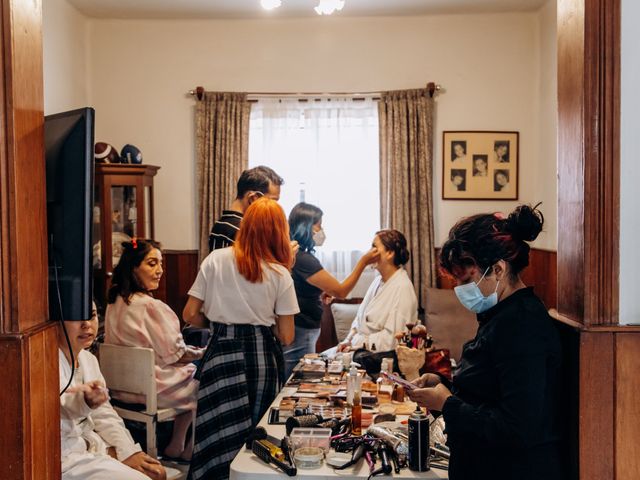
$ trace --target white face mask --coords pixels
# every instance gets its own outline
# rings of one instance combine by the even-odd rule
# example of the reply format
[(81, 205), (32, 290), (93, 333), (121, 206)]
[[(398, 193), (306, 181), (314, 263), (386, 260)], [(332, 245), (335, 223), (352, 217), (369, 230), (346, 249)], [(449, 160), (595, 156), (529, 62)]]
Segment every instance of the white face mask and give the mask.
[(313, 237), (313, 239), (315, 246), (322, 246), (326, 240), (326, 236), (323, 229), (321, 229), (316, 232), (314, 232)]
[(497, 290), (499, 282), (496, 284), (496, 288), (494, 292), (488, 296), (484, 296), (478, 286), (485, 276), (491, 267), (489, 267), (484, 273), (480, 280), (476, 283), (472, 282), (463, 285), (455, 286), (454, 291), (461, 304), (474, 313), (481, 313), (495, 306), (498, 302)]

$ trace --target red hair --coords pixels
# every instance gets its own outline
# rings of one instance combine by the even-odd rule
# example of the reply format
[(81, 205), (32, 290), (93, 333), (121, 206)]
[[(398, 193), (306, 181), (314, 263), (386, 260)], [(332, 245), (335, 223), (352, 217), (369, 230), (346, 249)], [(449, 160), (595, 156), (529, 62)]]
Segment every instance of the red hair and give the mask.
[(292, 262), (292, 254), (290, 245), (289, 228), (284, 211), (276, 201), (263, 197), (252, 203), (245, 213), (233, 247), (237, 266), (240, 274), (252, 283), (258, 283), (263, 281), (263, 263), (281, 265), (290, 270)]

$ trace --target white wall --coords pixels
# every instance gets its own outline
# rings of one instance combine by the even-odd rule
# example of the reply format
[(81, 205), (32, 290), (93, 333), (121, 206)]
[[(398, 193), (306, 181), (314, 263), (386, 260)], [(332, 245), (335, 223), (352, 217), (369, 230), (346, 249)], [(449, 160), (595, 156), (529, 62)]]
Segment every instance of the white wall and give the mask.
[(640, 235), (640, 215), (638, 215), (638, 185), (640, 185), (640, 163), (637, 158), (640, 147), (640, 138), (638, 131), (640, 124), (640, 94), (637, 89), (640, 82), (640, 52), (637, 47), (640, 43), (640, 31), (638, 27), (640, 20), (640, 3), (636, 0), (622, 0), (621, 54), (621, 148), (620, 169), (621, 173), (620, 186), (620, 290), (619, 313), (620, 323), (625, 324), (633, 323), (640, 324), (640, 302), (638, 302), (638, 271), (640, 267), (640, 250), (637, 245), (637, 240)]
[(79, 12), (65, 0), (43, 0), (43, 52), (44, 86), (44, 99), (45, 115), (88, 106), (89, 102), (89, 81), (87, 64), (88, 52), (88, 19)]
[[(547, 75), (555, 76), (555, 60), (549, 61), (550, 39), (541, 39), (542, 34), (555, 35), (537, 12), (522, 14), (502, 14), (379, 18), (320, 18), (277, 20), (142, 21), (92, 20), (90, 25), (91, 51), (90, 80), (97, 117), (96, 140), (111, 142), (118, 148), (129, 142), (141, 147), (146, 162), (163, 167), (156, 178), (156, 235), (168, 248), (181, 249), (197, 247), (195, 203), (193, 100), (184, 93), (198, 84), (212, 90), (253, 91), (364, 91), (421, 87), (431, 80), (442, 84), (447, 91), (438, 96), (434, 183), (436, 238), (439, 245), (456, 218), (479, 211), (510, 210), (518, 202), (441, 201), (441, 139), (443, 130), (520, 130), (520, 202), (543, 201), (549, 226), (555, 227), (555, 165), (549, 152), (538, 150), (542, 138), (549, 150), (556, 139), (550, 125), (556, 120), (540, 117), (551, 114), (552, 105), (541, 101), (541, 95), (556, 92), (541, 82), (541, 70)], [(541, 248), (556, 249), (555, 228), (550, 228), (536, 243)]]
[(538, 12), (523, 14), (504, 14), (383, 18), (316, 18), (300, 20), (136, 21), (86, 19), (64, 0), (44, 0), (45, 113), (52, 113), (92, 104), (97, 110), (96, 140), (112, 142), (118, 148), (129, 142), (142, 148), (146, 162), (163, 167), (156, 178), (157, 236), (170, 249), (197, 248), (195, 203), (193, 100), (184, 93), (198, 84), (215, 90), (254, 91), (361, 91), (420, 87), (433, 79), (446, 89), (438, 98), (435, 151), (434, 192), (436, 240), (439, 245), (456, 218), (476, 212), (497, 210), (508, 211), (518, 202), (441, 201), (441, 141), (443, 129), (519, 130), (521, 134), (520, 202), (542, 201), (548, 227), (535, 244), (540, 248), (556, 249), (555, 80), (555, 0)]
[(539, 11), (538, 21), (539, 69), (537, 77), (537, 111), (538, 133), (537, 154), (532, 161), (538, 164), (539, 168), (534, 168), (534, 175), (531, 180), (535, 197), (533, 201), (542, 201), (541, 211), (545, 214), (545, 229), (534, 246), (552, 250), (557, 250), (557, 138), (558, 104), (557, 71), (557, 0), (549, 0)]

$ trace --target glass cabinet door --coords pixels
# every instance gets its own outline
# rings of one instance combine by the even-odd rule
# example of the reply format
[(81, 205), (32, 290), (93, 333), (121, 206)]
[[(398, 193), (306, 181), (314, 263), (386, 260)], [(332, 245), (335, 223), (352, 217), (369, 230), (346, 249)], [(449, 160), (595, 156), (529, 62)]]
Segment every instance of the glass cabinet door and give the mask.
[(93, 225), (92, 226), (92, 255), (93, 277), (94, 284), (93, 289), (93, 295), (100, 313), (104, 313), (106, 306), (106, 288), (104, 271), (103, 269), (107, 267), (104, 264), (104, 252), (102, 247), (103, 227), (102, 223), (104, 207), (102, 203), (102, 185), (96, 182), (94, 190)]
[(102, 213), (101, 190), (99, 185), (96, 185), (94, 191), (93, 221), (92, 228), (92, 264), (94, 269), (98, 270), (102, 269), (102, 251), (101, 247), (102, 229), (102, 222), (101, 224)]
[(145, 185), (144, 190), (144, 210), (145, 214), (144, 237), (147, 238), (152, 238), (153, 234), (152, 230), (151, 217), (151, 204), (152, 200), (151, 195), (151, 187)]
[(130, 241), (132, 237), (139, 237), (137, 218), (137, 188), (134, 186), (111, 186), (111, 210), (110, 214), (112, 237), (112, 268), (118, 264), (122, 251), (122, 242)]

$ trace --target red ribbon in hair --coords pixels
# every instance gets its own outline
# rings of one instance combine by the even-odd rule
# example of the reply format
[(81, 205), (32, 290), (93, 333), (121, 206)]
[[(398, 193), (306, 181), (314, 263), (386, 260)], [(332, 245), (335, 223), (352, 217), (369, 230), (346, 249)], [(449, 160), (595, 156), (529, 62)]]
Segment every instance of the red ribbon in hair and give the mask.
[(132, 242), (132, 246), (134, 250), (137, 249), (138, 245), (137, 243), (137, 239), (134, 237), (131, 242)]

